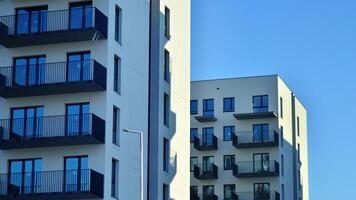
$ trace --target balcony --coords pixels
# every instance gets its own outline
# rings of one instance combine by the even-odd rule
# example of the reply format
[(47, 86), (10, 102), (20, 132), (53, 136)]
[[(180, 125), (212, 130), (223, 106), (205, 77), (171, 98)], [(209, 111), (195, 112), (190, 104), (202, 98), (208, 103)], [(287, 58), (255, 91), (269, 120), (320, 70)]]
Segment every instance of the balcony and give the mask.
[(231, 135), (232, 142), (233, 146), (237, 148), (238, 149), (255, 148), (268, 147), (278, 147), (279, 145), (279, 136), (277, 132), (275, 131), (269, 131), (265, 133), (258, 133), (251, 131), (249, 132), (238, 132)]
[(217, 179), (218, 177), (218, 169), (216, 165), (212, 163), (208, 163), (206, 164), (202, 164), (194, 165), (194, 176), (196, 179), (203, 180), (210, 180)]
[[(0, 174), (0, 200), (17, 200), (21, 199), (32, 200), (37, 200), (41, 199), (50, 200), (77, 199), (98, 199), (103, 198), (104, 180), (104, 176), (96, 171), (87, 169), (89, 170), (56, 171), (47, 171), (27, 173)], [(27, 178), (32, 181), (26, 181)]]
[(190, 200), (200, 200), (200, 198), (198, 194), (190, 193)]
[(83, 60), (85, 61), (62, 62), (33, 65), (29, 65), (5, 67), (0, 68), (0, 96), (4, 98), (9, 98), (24, 97), (46, 95), (73, 93), (85, 92), (104, 91), (106, 90), (106, 68), (96, 61), (94, 60)]
[(30, 21), (32, 16), (28, 14), (23, 14), (0, 17), (0, 44), (8, 48), (23, 47), (27, 46), (51, 44), (71, 42), (88, 41), (106, 39), (108, 30), (108, 18), (101, 11), (94, 7), (90, 7), (90, 8), (70, 10), (42, 11), (39, 15), (38, 20)]
[(233, 165), (233, 175), (238, 178), (247, 178), (268, 177), (275, 177), (279, 176), (279, 163), (275, 161), (262, 161), (264, 162), (258, 161), (254, 161), (248, 162), (250, 161), (246, 162), (237, 162), (237, 163)]
[(217, 150), (217, 137), (214, 135), (198, 135), (194, 136), (194, 148), (200, 151), (206, 151), (213, 150)]
[(277, 114), (275, 112), (271, 111), (266, 111), (268, 112), (257, 112), (247, 113), (243, 113), (233, 114), (234, 117), (238, 120), (244, 120), (255, 119), (272, 118), (277, 118)]
[(8, 120), (0, 120), (0, 149), (4, 150), (15, 149), (35, 148), (42, 147), (65, 146), (76, 145), (99, 144), (105, 143), (105, 121), (93, 114), (83, 114), (81, 115), (49, 116), (44, 117), (30, 118), (23, 119), (23, 118)]
[(238, 192), (236, 195), (238, 200), (280, 200), (280, 194), (278, 192), (274, 191), (269, 191), (259, 192), (255, 191), (257, 192)]

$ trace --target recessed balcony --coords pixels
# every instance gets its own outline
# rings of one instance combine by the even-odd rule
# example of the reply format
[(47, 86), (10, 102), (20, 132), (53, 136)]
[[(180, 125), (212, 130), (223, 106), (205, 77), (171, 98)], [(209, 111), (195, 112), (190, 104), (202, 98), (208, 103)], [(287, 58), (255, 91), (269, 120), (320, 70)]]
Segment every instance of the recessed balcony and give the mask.
[(265, 161), (257, 161), (237, 162), (237, 163), (233, 165), (233, 175), (238, 178), (247, 178), (268, 177), (275, 177), (279, 176), (279, 163), (275, 161), (269, 160)]
[(250, 192), (238, 192), (236, 195), (238, 200), (280, 200), (280, 195), (278, 192), (274, 191), (262, 191), (264, 192), (257, 191), (253, 192), (254, 191)]
[(46, 95), (73, 93), (85, 92), (104, 91), (106, 90), (107, 69), (95, 60), (84, 60), (82, 61), (74, 61), (50, 63), (33, 65), (27, 65), (4, 67), (0, 67), (0, 96), (4, 98), (9, 98), (24, 97)]
[(80, 115), (48, 116), (33, 118), (21, 118), (6, 120), (0, 120), (0, 149), (4, 150), (15, 149), (35, 148), (42, 147), (65, 146), (95, 144), (101, 144), (105, 143), (105, 121), (94, 114), (82, 114)]
[(211, 163), (206, 163), (204, 164), (200, 164), (194, 165), (194, 176), (196, 179), (203, 180), (208, 180), (217, 179), (218, 177), (218, 168), (215, 164)]
[(272, 118), (277, 118), (277, 114), (273, 111), (268, 111), (264, 112), (259, 112), (243, 113), (233, 114), (234, 117), (238, 120), (244, 120), (255, 119)]
[(42, 10), (35, 15), (23, 14), (4, 16), (0, 17), (0, 44), (8, 48), (22, 47), (29, 46), (73, 42), (99, 40), (106, 39), (108, 30), (108, 18), (98, 9), (94, 7), (85, 7), (87, 8), (79, 9), (58, 10), (52, 11)]
[(217, 137), (214, 135), (195, 135), (194, 138), (194, 148), (200, 151), (206, 151), (213, 150), (217, 150), (218, 146), (217, 141)]
[(88, 169), (89, 170), (79, 170), (57, 171), (46, 171), (23, 173), (0, 174), (0, 200), (17, 200), (21, 199), (28, 200), (40, 200), (38, 199), (51, 200), (76, 199), (99, 199), (103, 198), (104, 182), (104, 176), (96, 171)]
[(255, 148), (270, 147), (278, 147), (279, 145), (279, 137), (278, 132), (270, 130), (272, 131), (258, 132), (249, 131), (245, 132), (237, 132), (231, 135), (232, 142), (233, 146), (237, 148), (238, 149)]

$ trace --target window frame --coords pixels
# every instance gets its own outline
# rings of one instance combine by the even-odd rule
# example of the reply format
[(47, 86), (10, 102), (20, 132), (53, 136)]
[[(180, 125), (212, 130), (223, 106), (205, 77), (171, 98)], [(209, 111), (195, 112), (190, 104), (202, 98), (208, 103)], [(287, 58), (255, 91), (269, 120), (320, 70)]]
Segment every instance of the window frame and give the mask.
[(170, 120), (170, 96), (166, 93), (164, 93), (164, 98), (163, 107), (164, 105), (163, 112), (163, 124), (167, 127), (171, 127), (169, 126)]
[[(223, 158), (223, 169), (226, 170), (233, 170), (233, 164), (235, 164), (236, 158), (236, 156), (234, 155), (224, 155)], [(232, 159), (233, 163), (231, 164), (231, 168), (227, 168), (227, 164), (226, 160), (227, 162), (226, 158), (228, 158), (229, 156), (231, 160), (232, 157), (233, 161)]]
[[(214, 107), (215, 107), (214, 99), (203, 99), (203, 116), (214, 116), (214, 109), (215, 111)], [(208, 103), (211, 102), (212, 102), (212, 107), (210, 110)]]
[(111, 197), (117, 199), (118, 199), (119, 195), (119, 189), (118, 191), (119, 181), (119, 161), (116, 159), (112, 158), (112, 166), (111, 183)]
[[(224, 126), (223, 129), (223, 141), (232, 141), (232, 136), (235, 132), (235, 126)], [(225, 137), (226, 135), (225, 136), (226, 132), (225, 133), (226, 129), (231, 129), (230, 138), (228, 139)]]
[(196, 160), (196, 164), (199, 164), (199, 161), (197, 156), (193, 156), (191, 157), (190, 158), (190, 172), (194, 172), (194, 165), (192, 165), (192, 161), (193, 159)]
[(115, 55), (114, 56), (114, 76), (113, 91), (120, 95), (121, 95), (121, 77), (122, 79), (121, 72), (122, 74), (121, 65), (122, 67), (121, 62), (121, 58), (119, 56)]
[(123, 15), (122, 10), (120, 6), (116, 4), (115, 11), (115, 32), (114, 39), (118, 44), (122, 45), (122, 20), (123, 22), (122, 17)]
[[(223, 112), (235, 112), (235, 97), (226, 97), (224, 98), (223, 99)], [(230, 101), (228, 102), (229, 106), (227, 109), (225, 106), (225, 101)]]
[(170, 17), (171, 19), (170, 13), (170, 9), (166, 6), (165, 5), (164, 22), (164, 34), (167, 40), (168, 38), (168, 41), (171, 37), (170, 32), (170, 21), (171, 23)]
[(164, 78), (165, 82), (169, 84), (170, 82), (170, 53), (166, 48), (164, 51)]
[[(194, 115), (198, 114), (198, 100), (190, 100), (190, 115)], [(195, 112), (192, 112), (192, 103), (195, 103), (196, 104), (195, 108), (196, 108)]]
[(170, 156), (170, 141), (169, 139), (164, 137), (163, 140), (163, 171), (167, 172), (167, 173), (169, 172)]
[[(268, 112), (269, 110), (269, 95), (254, 95), (252, 100), (253, 108), (253, 112), (256, 113)], [(259, 101), (259, 105), (255, 105), (255, 98), (259, 98), (258, 103)], [(264, 105), (264, 98), (267, 98), (267, 105)]]
[(120, 132), (121, 132), (120, 128), (121, 116), (121, 112), (120, 108), (119, 108), (114, 105), (113, 108), (113, 113), (112, 130), (112, 143), (117, 146), (120, 146)]
[(195, 136), (198, 136), (198, 128), (190, 128), (190, 143), (194, 143), (194, 135), (192, 138), (192, 131), (195, 130), (196, 130), (196, 132)]

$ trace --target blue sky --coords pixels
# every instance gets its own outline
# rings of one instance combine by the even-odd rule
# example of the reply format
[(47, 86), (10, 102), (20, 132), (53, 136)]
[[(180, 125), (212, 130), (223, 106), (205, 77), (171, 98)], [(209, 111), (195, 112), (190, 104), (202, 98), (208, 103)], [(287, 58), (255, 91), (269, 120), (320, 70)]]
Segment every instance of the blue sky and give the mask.
[(193, 80), (229, 77), (274, 74), (280, 74), (290, 87), (302, 101), (308, 110), (309, 147), (310, 200), (320, 200), (351, 199), (356, 195), (355, 183), (356, 177), (356, 32), (356, 0), (272, 0), (265, 1), (249, 0), (192, 0), (192, 53), (191, 64)]

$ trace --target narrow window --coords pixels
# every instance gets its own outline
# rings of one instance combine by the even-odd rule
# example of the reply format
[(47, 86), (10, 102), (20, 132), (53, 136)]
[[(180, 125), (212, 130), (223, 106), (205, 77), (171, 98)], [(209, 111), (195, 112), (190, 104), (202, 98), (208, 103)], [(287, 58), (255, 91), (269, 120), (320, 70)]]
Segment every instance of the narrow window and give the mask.
[(169, 185), (165, 184), (163, 184), (163, 200), (169, 200), (170, 197), (169, 192)]
[(224, 199), (234, 199), (235, 190), (235, 186), (234, 184), (230, 184), (228, 185), (224, 185)]
[(194, 166), (197, 165), (198, 165), (198, 157), (191, 157), (190, 160), (190, 171), (193, 172), (194, 172)]
[(224, 170), (232, 170), (233, 168), (234, 163), (235, 165), (235, 155), (224, 155)]
[(199, 199), (198, 194), (198, 186), (190, 186), (190, 194), (192, 200), (194, 198)]
[(298, 150), (297, 148), (298, 154), (298, 160), (300, 164), (301, 161), (301, 154), (300, 150), (301, 152), (300, 145), (298, 142), (298, 148), (297, 146)]
[(298, 181), (299, 185), (298, 183), (299, 187), (299, 189), (300, 191), (302, 187), (301, 178), (301, 173), (299, 169), (298, 172)]
[(114, 106), (113, 111), (113, 134), (112, 138), (113, 136), (112, 142), (113, 140), (113, 144), (119, 145), (120, 126), (120, 109)]
[(164, 125), (168, 127), (169, 127), (169, 121), (170, 105), (170, 99), (168, 94), (164, 94), (164, 117), (163, 115), (164, 121)]
[(268, 112), (268, 95), (262, 95), (258, 96), (253, 96), (253, 111), (256, 112)]
[(203, 116), (214, 116), (214, 99), (204, 99), (203, 102)]
[(191, 115), (198, 114), (198, 100), (191, 100), (190, 103), (190, 113)]
[(282, 186), (282, 200), (285, 200), (285, 187), (283, 183)]
[(300, 120), (298, 116), (297, 119), (297, 135), (300, 136)]
[(194, 143), (194, 139), (197, 135), (198, 137), (198, 129), (196, 128), (191, 128), (190, 131), (190, 142), (193, 143)]
[(112, 170), (111, 185), (112, 183), (111, 188), (111, 196), (115, 198), (118, 198), (118, 192), (119, 186), (118, 188), (119, 176), (119, 165), (117, 160), (113, 159), (112, 160)]
[(284, 155), (281, 155), (281, 175), (284, 176)]
[(113, 87), (115, 92), (118, 92), (116, 93), (121, 94), (121, 61), (120, 57), (119, 57), (115, 55), (114, 60), (114, 87)]
[(280, 138), (281, 142), (280, 140), (281, 146), (282, 147), (284, 147), (284, 128), (285, 127), (281, 126), (280, 134)]
[(235, 110), (235, 99), (234, 97), (230, 97), (228, 98), (224, 98), (223, 101), (223, 111), (226, 112), (234, 112)]
[(165, 7), (165, 37), (168, 39), (170, 39), (170, 11), (168, 7)]
[(203, 199), (210, 199), (214, 198), (215, 194), (214, 187), (214, 185), (204, 185), (203, 188)]
[(170, 153), (170, 143), (168, 139), (167, 138), (163, 138), (163, 170), (166, 172), (170, 171), (169, 170)]
[(120, 44), (122, 44), (122, 9), (118, 6), (116, 6), (115, 13), (115, 40)]
[(224, 126), (223, 129), (223, 137), (224, 141), (231, 141), (232, 135), (233, 135), (235, 131), (235, 127), (233, 126)]
[(164, 79), (168, 84), (170, 81), (170, 54), (168, 50), (165, 50), (164, 53)]
[(284, 98), (280, 97), (280, 117), (283, 118), (283, 99)]

